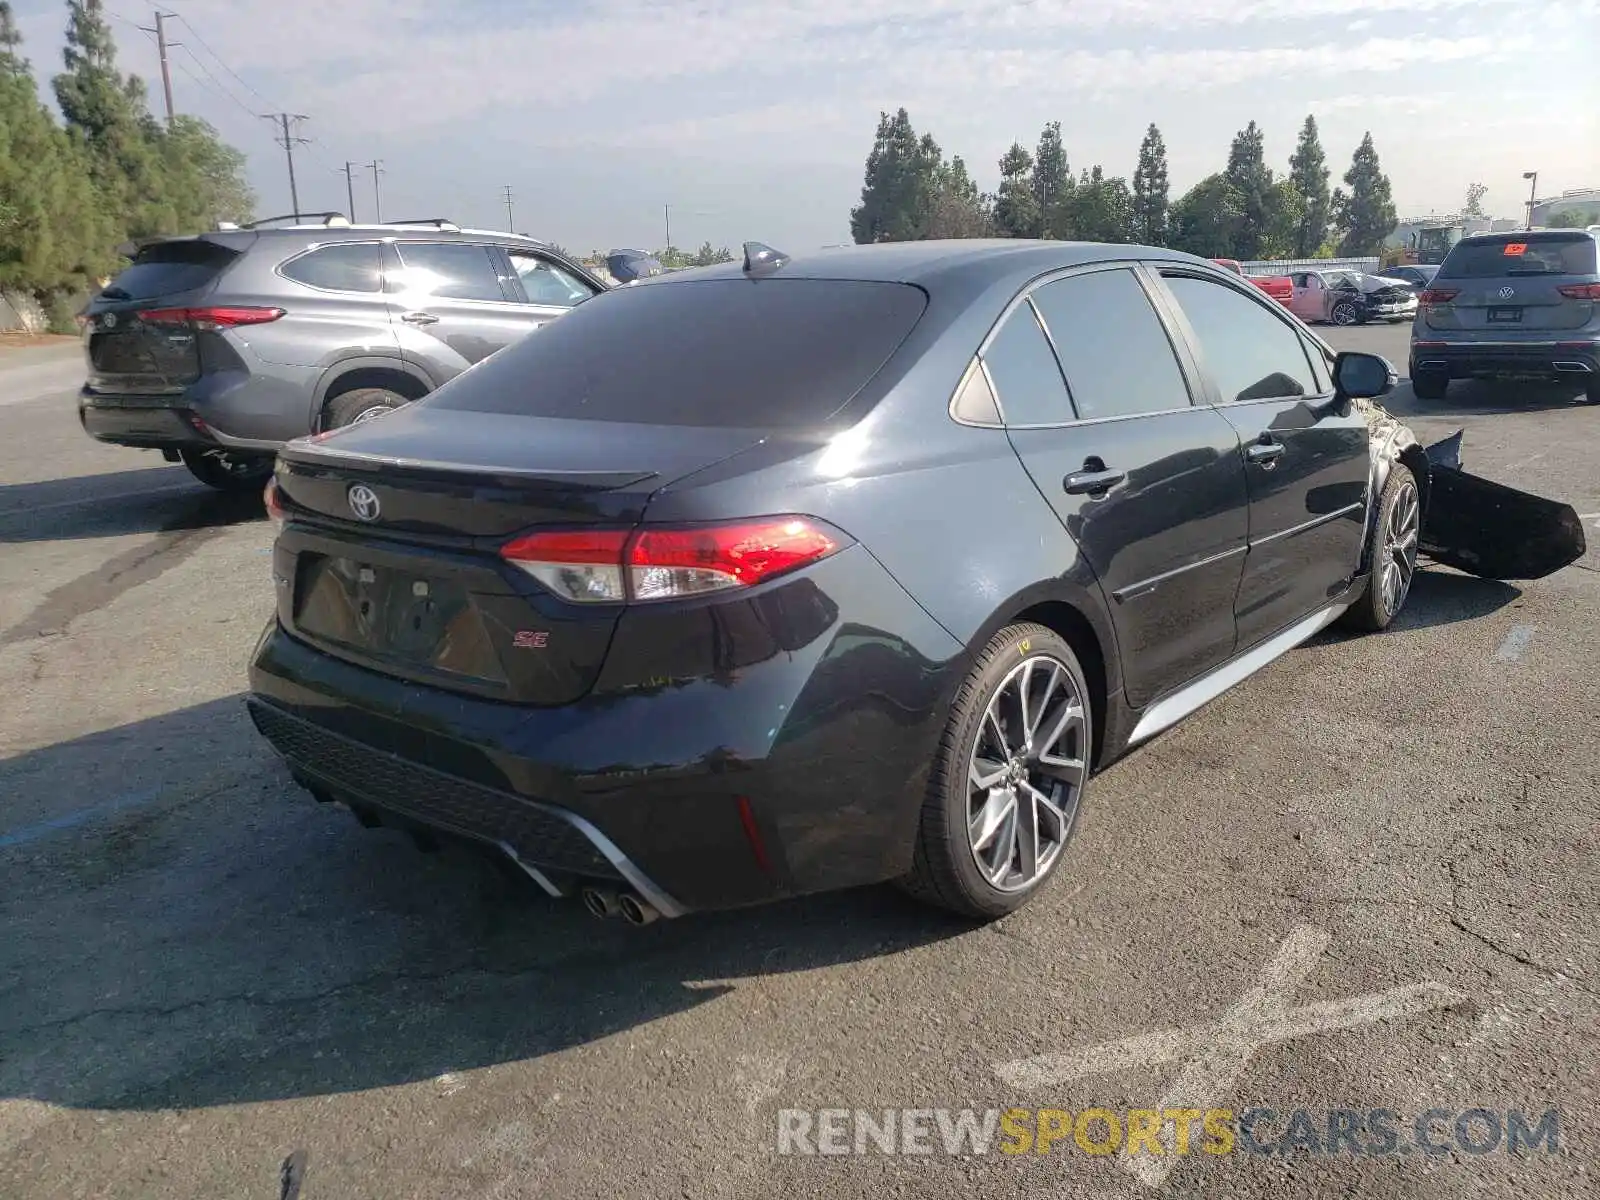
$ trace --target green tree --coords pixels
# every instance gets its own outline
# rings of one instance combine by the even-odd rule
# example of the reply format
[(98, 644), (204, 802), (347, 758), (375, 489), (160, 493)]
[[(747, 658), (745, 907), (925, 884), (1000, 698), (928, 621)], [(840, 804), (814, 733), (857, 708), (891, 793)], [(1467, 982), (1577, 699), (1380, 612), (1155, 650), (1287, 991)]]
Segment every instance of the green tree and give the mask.
[(962, 158), (957, 155), (940, 168), (933, 202), (924, 234), (929, 238), (979, 238), (993, 236), (995, 229), (993, 216), (988, 198), (981, 195)]
[(996, 194), (995, 211), (995, 223), (1000, 236), (1025, 238), (1036, 236), (1041, 226), (1039, 207), (1033, 189), (1033, 158), (1020, 143), (1014, 143), (999, 161), (1001, 180)]
[(91, 278), (110, 267), (109, 245), (115, 230), (100, 211), (89, 178), (87, 161), (38, 100), (35, 80), (21, 50), (21, 41), (10, 3), (0, 0), (0, 286), (29, 292), (48, 307), (59, 296), (85, 291)]
[(1233, 140), (1224, 174), (1228, 182), (1240, 198), (1243, 219), (1235, 236), (1234, 257), (1245, 260), (1255, 260), (1264, 257), (1263, 244), (1274, 215), (1270, 210), (1273, 200), (1274, 175), (1264, 160), (1264, 135), (1252, 119), (1245, 129), (1238, 132)]
[(1031, 181), (1033, 195), (1038, 216), (1036, 230), (1029, 236), (1056, 237), (1062, 236), (1051, 227), (1051, 215), (1057, 212), (1073, 182), (1061, 134), (1059, 121), (1052, 121), (1045, 126), (1038, 141), (1033, 161)]
[(1126, 180), (1120, 177), (1105, 178), (1101, 165), (1096, 165), (1090, 170), (1083, 171), (1070, 193), (1065, 205), (1074, 237), (1079, 240), (1110, 243), (1126, 243), (1132, 238), (1134, 223), (1134, 198)]
[(158, 134), (157, 140), (168, 190), (172, 199), (174, 230), (190, 230), (213, 227), (218, 221), (246, 222), (253, 216), (256, 197), (244, 179), (244, 155), (220, 140), (215, 130), (204, 120), (185, 114), (177, 115), (170, 130)]
[(1259, 257), (1265, 259), (1311, 257), (1300, 253), (1300, 240), (1305, 224), (1305, 204), (1292, 179), (1286, 177), (1273, 185), (1266, 208), (1267, 223), (1262, 233)]
[(1133, 237), (1140, 243), (1155, 246), (1165, 246), (1168, 237), (1169, 183), (1166, 151), (1163, 138), (1157, 126), (1151, 123), (1140, 146), (1138, 160), (1132, 183)]
[(1316, 254), (1326, 240), (1330, 219), (1331, 197), (1329, 187), (1330, 176), (1314, 115), (1308, 115), (1302, 127), (1296, 149), (1290, 160), (1290, 179), (1299, 201), (1300, 217), (1293, 240), (1291, 252), (1292, 257), (1310, 258)]
[(1466, 199), (1462, 212), (1464, 217), (1471, 218), (1482, 218), (1486, 216), (1482, 202), (1488, 190), (1487, 186), (1479, 182), (1473, 182), (1467, 188)]
[(1590, 222), (1588, 213), (1577, 209), (1568, 209), (1552, 214), (1548, 219), (1548, 227), (1553, 228), (1585, 228)]
[(699, 267), (708, 266), (733, 261), (734, 256), (727, 247), (715, 248), (707, 240), (689, 260), (689, 265)]
[(931, 135), (918, 138), (905, 108), (900, 108), (895, 114), (881, 113), (874, 144), (867, 158), (860, 203), (851, 211), (851, 232), (856, 243), (913, 240), (923, 236), (932, 206), (942, 157)]
[(1244, 222), (1243, 199), (1224, 174), (1218, 173), (1201, 180), (1173, 206), (1170, 244), (1178, 249), (1207, 258), (1238, 258), (1237, 241)]
[(1383, 172), (1369, 131), (1353, 154), (1351, 166), (1343, 178), (1349, 190), (1340, 207), (1338, 227), (1341, 233), (1340, 250), (1342, 255), (1352, 257), (1376, 254), (1396, 227), (1397, 215), (1389, 179)]

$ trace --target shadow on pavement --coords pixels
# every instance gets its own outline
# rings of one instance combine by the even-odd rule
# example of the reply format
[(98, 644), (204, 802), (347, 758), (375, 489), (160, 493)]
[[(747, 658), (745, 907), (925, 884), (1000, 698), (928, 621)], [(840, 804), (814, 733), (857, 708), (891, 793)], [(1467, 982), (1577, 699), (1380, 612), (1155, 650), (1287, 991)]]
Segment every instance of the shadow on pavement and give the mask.
[(1404, 608), (1390, 627), (1396, 630), (1421, 629), (1457, 623), (1490, 615), (1521, 597), (1522, 589), (1502, 581), (1484, 579), (1456, 572), (1448, 568), (1426, 567), (1417, 572)]
[(31, 483), (0, 485), (0, 544), (72, 540), (221, 527), (265, 518), (262, 496), (254, 489), (238, 494), (218, 492), (196, 481), (184, 467), (141, 470)]
[(761, 977), (891, 954), (969, 932), (970, 926), (916, 905), (887, 888), (835, 894), (733, 913), (697, 915), (640, 929), (590, 917), (577, 902), (553, 902), (465, 847), (423, 855), (400, 833), (362, 830), (344, 810), (318, 805), (295, 786), (251, 728), (238, 695), (0, 761), (0, 926), (0, 1098), (27, 1098), (75, 1107), (187, 1108), (357, 1091), (551, 1054), (707, 1005)]
[(1425, 400), (1417, 398), (1408, 380), (1404, 382), (1380, 402), (1394, 415), (1404, 418), (1420, 418), (1457, 419), (1481, 416), (1536, 412), (1580, 406), (1586, 403), (1583, 390), (1572, 386), (1538, 382), (1461, 380), (1452, 382), (1445, 398), (1440, 400)]

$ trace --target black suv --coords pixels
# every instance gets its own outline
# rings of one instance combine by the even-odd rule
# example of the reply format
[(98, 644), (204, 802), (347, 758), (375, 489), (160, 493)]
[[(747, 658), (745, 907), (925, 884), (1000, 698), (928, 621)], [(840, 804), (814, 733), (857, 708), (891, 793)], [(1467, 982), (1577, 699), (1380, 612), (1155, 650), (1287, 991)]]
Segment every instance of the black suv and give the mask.
[(201, 481), (224, 490), (261, 487), (277, 449), (292, 438), (361, 421), (422, 397), (475, 363), (607, 288), (599, 278), (549, 245), (514, 234), (463, 229), (443, 219), (354, 226), (337, 213), (265, 221), (148, 243), (86, 309), (84, 337), (89, 377), (80, 394), (79, 413), (86, 432), (101, 441), (161, 450), (169, 460), (182, 460)]

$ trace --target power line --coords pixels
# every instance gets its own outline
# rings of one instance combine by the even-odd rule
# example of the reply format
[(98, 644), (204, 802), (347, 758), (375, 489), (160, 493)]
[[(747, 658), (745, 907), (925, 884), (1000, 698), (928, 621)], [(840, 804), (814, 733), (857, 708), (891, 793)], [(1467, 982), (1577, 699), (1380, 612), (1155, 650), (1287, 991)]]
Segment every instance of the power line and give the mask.
[[(248, 115), (253, 117), (258, 115), (252, 107), (240, 99), (211, 73), (189, 47), (181, 43), (169, 43), (182, 48), (193, 63), (202, 73), (214, 92), (223, 96)], [(186, 70), (181, 62), (174, 64), (196, 83), (201, 82)]]
[(186, 26), (207, 53), (229, 74), (249, 91), (270, 107), (274, 106), (274, 102), (267, 98), (234, 70), (206, 41), (201, 33), (185, 15), (172, 10), (170, 15), (174, 16)]

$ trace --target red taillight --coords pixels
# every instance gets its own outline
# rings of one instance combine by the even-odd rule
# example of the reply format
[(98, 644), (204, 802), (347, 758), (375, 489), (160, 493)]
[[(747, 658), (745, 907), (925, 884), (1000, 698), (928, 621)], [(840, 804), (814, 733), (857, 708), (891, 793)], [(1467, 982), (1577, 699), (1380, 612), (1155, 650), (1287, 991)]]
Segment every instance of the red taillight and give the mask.
[(277, 320), (285, 315), (285, 310), (273, 307), (212, 306), (156, 309), (138, 311), (138, 317), (147, 324), (162, 325), (183, 325), (191, 323), (201, 330), (211, 331), (238, 326), (260, 324)]
[(831, 555), (845, 544), (840, 535), (817, 522), (802, 517), (784, 517), (689, 528), (644, 528), (632, 534), (622, 531), (550, 531), (517, 539), (502, 548), (501, 555), (565, 599), (583, 602), (647, 601), (681, 598), (752, 586)]
[(1574, 299), (1600, 300), (1600, 283), (1593, 283), (1589, 284), (1563, 285), (1558, 287), (1559, 293), (1564, 297)]
[(1441, 288), (1428, 288), (1419, 295), (1419, 304), (1445, 304), (1453, 300), (1459, 293), (1459, 289)]
[(561, 597), (577, 602), (620, 603), (626, 600), (623, 563), (629, 532), (610, 530), (539, 532), (517, 539), (501, 548), (501, 555)]
[(279, 490), (275, 478), (269, 478), (263, 493), (264, 506), (269, 520), (280, 530), (286, 520), (287, 512), (282, 502)]

